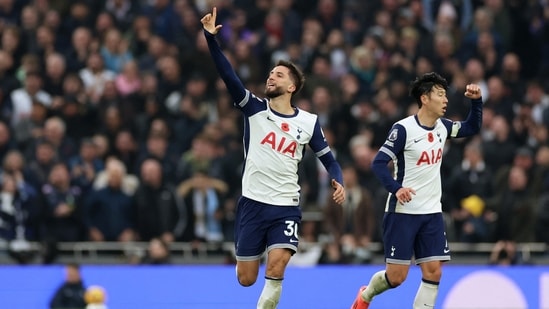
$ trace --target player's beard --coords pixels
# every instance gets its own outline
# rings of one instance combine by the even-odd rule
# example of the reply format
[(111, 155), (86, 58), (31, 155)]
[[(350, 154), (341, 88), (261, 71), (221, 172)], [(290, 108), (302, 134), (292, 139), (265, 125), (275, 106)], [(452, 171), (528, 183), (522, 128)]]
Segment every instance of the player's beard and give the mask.
[(269, 89), (267, 86), (265, 89), (265, 94), (269, 99), (275, 98), (284, 94), (282, 88), (278, 87), (274, 87), (274, 89), (273, 90), (269, 90)]

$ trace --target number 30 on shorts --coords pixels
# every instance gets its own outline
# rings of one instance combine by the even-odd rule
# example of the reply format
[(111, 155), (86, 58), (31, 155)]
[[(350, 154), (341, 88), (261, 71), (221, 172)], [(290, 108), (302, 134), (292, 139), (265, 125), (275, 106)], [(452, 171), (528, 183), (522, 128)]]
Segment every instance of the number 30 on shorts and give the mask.
[(285, 231), (284, 229), (284, 234), (289, 237), (295, 237), (295, 239), (298, 239), (298, 225), (295, 221), (291, 220), (287, 220), (285, 221), (286, 227)]

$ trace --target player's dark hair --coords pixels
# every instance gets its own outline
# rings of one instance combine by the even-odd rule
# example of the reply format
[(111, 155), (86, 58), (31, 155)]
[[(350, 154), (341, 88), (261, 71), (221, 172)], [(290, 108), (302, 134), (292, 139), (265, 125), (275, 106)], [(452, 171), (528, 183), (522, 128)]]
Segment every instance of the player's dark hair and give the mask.
[(422, 105), (421, 98), (422, 95), (427, 94), (432, 91), (433, 87), (438, 86), (444, 89), (444, 90), (448, 90), (448, 84), (447, 80), (438, 74), (434, 72), (429, 72), (431, 73), (426, 73), (412, 81), (410, 85), (410, 89), (409, 93), (411, 97), (413, 97), (416, 102), (421, 109)]
[(293, 63), (289, 61), (283, 60), (279, 60), (276, 66), (283, 66), (289, 69), (290, 73), (290, 77), (296, 87), (296, 89), (292, 94), (292, 96), (299, 92), (302, 89), (305, 82), (305, 77), (302, 71)]

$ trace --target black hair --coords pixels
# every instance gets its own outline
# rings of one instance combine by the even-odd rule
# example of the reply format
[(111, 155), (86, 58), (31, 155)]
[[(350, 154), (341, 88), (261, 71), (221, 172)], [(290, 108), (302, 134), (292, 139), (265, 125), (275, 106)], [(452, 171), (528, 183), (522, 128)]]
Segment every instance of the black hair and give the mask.
[(444, 90), (448, 90), (448, 83), (446, 79), (437, 73), (433, 72), (429, 72), (431, 73), (426, 73), (419, 77), (418, 77), (410, 83), (410, 88), (409, 95), (414, 98), (420, 109), (422, 105), (421, 100), (421, 96), (430, 92), (436, 86), (443, 88)]

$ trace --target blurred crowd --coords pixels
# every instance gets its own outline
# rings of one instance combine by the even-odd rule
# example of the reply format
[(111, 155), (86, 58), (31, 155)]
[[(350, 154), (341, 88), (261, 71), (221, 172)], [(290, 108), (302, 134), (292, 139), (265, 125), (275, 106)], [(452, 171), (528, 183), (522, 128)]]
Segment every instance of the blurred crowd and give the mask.
[(370, 170), (371, 161), (393, 123), (418, 109), (407, 94), (407, 85), (415, 76), (435, 70), (450, 81), (448, 118), (458, 120), (466, 118), (470, 103), (463, 95), (466, 83), (479, 83), (485, 101), (482, 132), (472, 139), (448, 140), (444, 153), (442, 173), (444, 191), (443, 204), (450, 242), (549, 242), (549, 142), (549, 3), (544, 0), (309, 0), (0, 0), (0, 239), (21, 262), (28, 240), (42, 243), (44, 263), (55, 262), (58, 241), (155, 241), (165, 247), (175, 241), (196, 243), (232, 241), (234, 211), (241, 185), (243, 123), (212, 63), (199, 19), (215, 5), (222, 28), (217, 38), (245, 86), (261, 97), (268, 72), (279, 58), (294, 61), (307, 73), (306, 85), (293, 104), (318, 115), (329, 142), (343, 168), (348, 197), (344, 208), (331, 203), (329, 180), (321, 164), (309, 150), (300, 168), (304, 212), (322, 216), (304, 220), (300, 239), (304, 242), (325, 241), (321, 262), (338, 263), (368, 259), (368, 244), (380, 241), (380, 224), (387, 194)]

